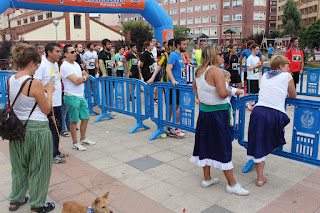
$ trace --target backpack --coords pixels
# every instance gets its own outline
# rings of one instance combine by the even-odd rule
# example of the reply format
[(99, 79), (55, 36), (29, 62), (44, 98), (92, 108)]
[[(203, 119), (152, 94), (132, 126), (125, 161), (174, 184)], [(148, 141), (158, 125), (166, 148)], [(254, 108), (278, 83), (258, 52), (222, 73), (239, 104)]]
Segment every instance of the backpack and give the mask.
[(31, 111), (27, 120), (24, 126), (15, 113), (13, 109), (13, 107), (16, 101), (22, 90), (28, 81), (29, 80), (31, 79), (28, 90), (28, 97), (29, 95), (30, 89), (33, 79), (34, 78), (28, 78), (23, 82), (19, 91), (12, 105), (10, 107), (9, 91), (8, 94), (8, 98), (9, 102), (8, 107), (5, 108), (0, 110), (0, 135), (3, 139), (10, 140), (24, 140), (25, 135), (26, 131), (26, 127), (29, 119), (34, 110), (35, 110), (37, 103), (36, 103)]

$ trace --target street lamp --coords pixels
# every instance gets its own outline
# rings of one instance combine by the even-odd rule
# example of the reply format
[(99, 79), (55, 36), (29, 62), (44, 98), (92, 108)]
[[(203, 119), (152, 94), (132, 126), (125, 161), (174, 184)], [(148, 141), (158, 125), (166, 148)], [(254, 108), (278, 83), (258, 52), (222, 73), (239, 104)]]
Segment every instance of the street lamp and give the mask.
[(56, 43), (58, 43), (58, 32), (57, 27), (59, 24), (59, 20), (54, 20), (53, 23), (55, 25), (56, 29)]

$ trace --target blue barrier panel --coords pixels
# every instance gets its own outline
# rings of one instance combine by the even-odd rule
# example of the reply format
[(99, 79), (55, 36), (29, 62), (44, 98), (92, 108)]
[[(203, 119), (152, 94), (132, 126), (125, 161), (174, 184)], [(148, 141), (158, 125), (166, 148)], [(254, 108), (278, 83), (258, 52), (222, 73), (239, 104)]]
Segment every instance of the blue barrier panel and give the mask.
[[(113, 119), (113, 118), (108, 112), (114, 111), (119, 113), (128, 115), (136, 118), (137, 123), (133, 129), (131, 129), (130, 133), (135, 133), (139, 128), (151, 129), (144, 125), (143, 121), (149, 118), (148, 95), (148, 88), (147, 84), (139, 80), (135, 79), (131, 79), (115, 77), (109, 77), (109, 76), (104, 79), (100, 76), (97, 80), (101, 86), (98, 93), (100, 98), (99, 99), (99, 107), (102, 111), (102, 114), (96, 119), (96, 123), (100, 121), (104, 118), (108, 118)], [(144, 98), (145, 107), (144, 112), (142, 107), (143, 99)], [(143, 98), (141, 93), (143, 87)], [(130, 99), (130, 93), (133, 96)]]
[[(180, 129), (195, 133), (195, 96), (193, 90), (191, 86), (182, 85), (178, 85), (173, 87), (171, 83), (166, 83), (163, 82), (159, 83), (155, 83), (150, 86), (150, 114), (151, 120), (157, 124), (157, 131), (148, 139), (153, 140), (165, 133), (168, 134), (164, 129), (165, 126), (175, 127)], [(154, 103), (154, 89), (158, 87), (158, 99), (157, 110), (155, 110)], [(169, 116), (169, 112), (170, 104), (169, 103), (170, 99), (169, 94), (172, 93), (172, 119), (171, 122)], [(177, 124), (176, 110), (178, 104), (177, 101), (177, 95), (179, 98), (179, 106), (180, 110), (178, 123)]]
[[(320, 160), (318, 156), (319, 147), (320, 115), (320, 102), (318, 101), (307, 100), (297, 99), (291, 99), (287, 98), (286, 103), (294, 106), (294, 115), (293, 128), (291, 148), (288, 152), (281, 147), (271, 153), (273, 154), (294, 160), (318, 166), (320, 166)], [(250, 96), (241, 97), (239, 105), (240, 106), (239, 115), (239, 134), (238, 143), (242, 146), (247, 147), (247, 143), (248, 143), (245, 139), (245, 133), (246, 111), (245, 104), (249, 101), (258, 101), (258, 95), (250, 95)], [(245, 173), (250, 171), (254, 165), (254, 163), (251, 159), (247, 164), (242, 171)]]
[[(93, 114), (98, 115), (100, 114), (96, 112), (92, 108), (98, 105), (99, 95), (99, 88), (98, 81), (94, 77), (90, 75), (90, 77), (87, 81), (85, 85), (85, 98), (87, 101), (89, 110), (89, 114)], [(92, 92), (91, 90), (92, 88)]]
[(2, 109), (6, 107), (6, 104), (8, 101), (7, 84), (8, 80), (10, 77), (11, 76), (17, 72), (7, 71), (0, 71), (0, 103), (1, 105), (0, 109)]

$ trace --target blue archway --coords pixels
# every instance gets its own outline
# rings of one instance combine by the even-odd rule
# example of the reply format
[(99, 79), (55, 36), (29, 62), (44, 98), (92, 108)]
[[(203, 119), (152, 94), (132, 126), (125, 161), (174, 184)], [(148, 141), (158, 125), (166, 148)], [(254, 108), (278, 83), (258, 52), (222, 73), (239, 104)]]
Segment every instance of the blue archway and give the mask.
[(0, 14), (4, 12), (7, 8), (20, 8), (37, 10), (54, 11), (72, 12), (91, 13), (140, 13), (154, 28), (154, 33), (157, 41), (161, 41), (168, 40), (173, 38), (173, 29), (172, 20), (168, 14), (163, 10), (155, 0), (0, 0)]

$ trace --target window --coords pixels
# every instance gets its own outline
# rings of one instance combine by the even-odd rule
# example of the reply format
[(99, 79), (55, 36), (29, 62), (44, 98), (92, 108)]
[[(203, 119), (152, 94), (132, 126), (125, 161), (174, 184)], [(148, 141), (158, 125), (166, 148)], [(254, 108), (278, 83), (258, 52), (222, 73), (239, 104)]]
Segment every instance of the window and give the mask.
[(217, 28), (210, 28), (210, 36), (216, 36), (217, 34)]
[(52, 18), (52, 12), (48, 12), (47, 11), (46, 16), (47, 19)]
[(130, 20), (133, 20), (135, 18), (131, 16), (130, 15)]
[(168, 0), (164, 0), (163, 3), (164, 1), (164, 5), (168, 5)]
[(188, 26), (189, 25), (193, 24), (193, 18), (188, 18), (187, 21)]
[(186, 19), (180, 19), (180, 25), (186, 25)]
[(263, 26), (253, 26), (253, 34), (260, 34), (263, 30), (265, 33), (265, 27)]
[(194, 33), (196, 34), (200, 34), (200, 30), (202, 30), (200, 28), (196, 28), (195, 30), (194, 28)]
[(124, 18), (124, 21), (127, 22), (128, 20), (128, 18)]
[(233, 0), (233, 7), (242, 7), (242, 0)]
[(177, 3), (177, 0), (170, 0), (170, 4), (174, 4)]
[(202, 19), (202, 23), (209, 23), (209, 16), (204, 16)]
[(195, 12), (200, 12), (201, 10), (201, 5), (195, 5)]
[(186, 2), (186, 0), (180, 0), (181, 3)]
[(21, 24), (21, 20), (18, 20), (17, 23), (18, 26), (22, 25)]
[(223, 8), (230, 8), (230, 1), (225, 1), (223, 4)]
[(74, 28), (77, 29), (81, 29), (81, 15), (74, 15)]
[(266, 6), (266, 0), (254, 0), (254, 6)]
[(139, 21), (143, 19), (142, 18), (140, 15), (138, 18)]
[(180, 10), (180, 14), (182, 14), (186, 13), (186, 7), (181, 7)]
[(196, 17), (195, 20), (195, 24), (201, 24), (201, 17)]
[(210, 22), (212, 23), (217, 22), (217, 15), (212, 16), (210, 18)]
[(243, 20), (242, 19), (242, 13), (236, 13), (238, 14), (233, 14), (233, 21)]
[(30, 23), (34, 23), (35, 21), (35, 16), (31, 16), (30, 19)]
[(202, 33), (208, 36), (209, 36), (209, 28), (203, 28), (202, 31)]
[(230, 15), (223, 15), (223, 21), (230, 21)]
[(266, 13), (264, 12), (254, 12), (254, 16), (253, 20), (266, 20)]
[(38, 21), (44, 20), (43, 19), (43, 14), (39, 14), (41, 15), (38, 15)]
[(177, 20), (175, 18), (173, 21), (172, 19), (173, 25), (177, 25)]
[(209, 9), (209, 4), (204, 4), (203, 7), (203, 11), (208, 11)]
[(174, 15), (177, 14), (177, 8), (174, 8), (170, 9), (170, 15)]
[(211, 3), (210, 6), (210, 10), (217, 10), (217, 3)]
[(193, 11), (193, 6), (188, 6), (187, 9), (187, 13), (192, 13)]
[(28, 23), (28, 19), (26, 17), (24, 20), (23, 18), (23, 23), (26, 24)]

